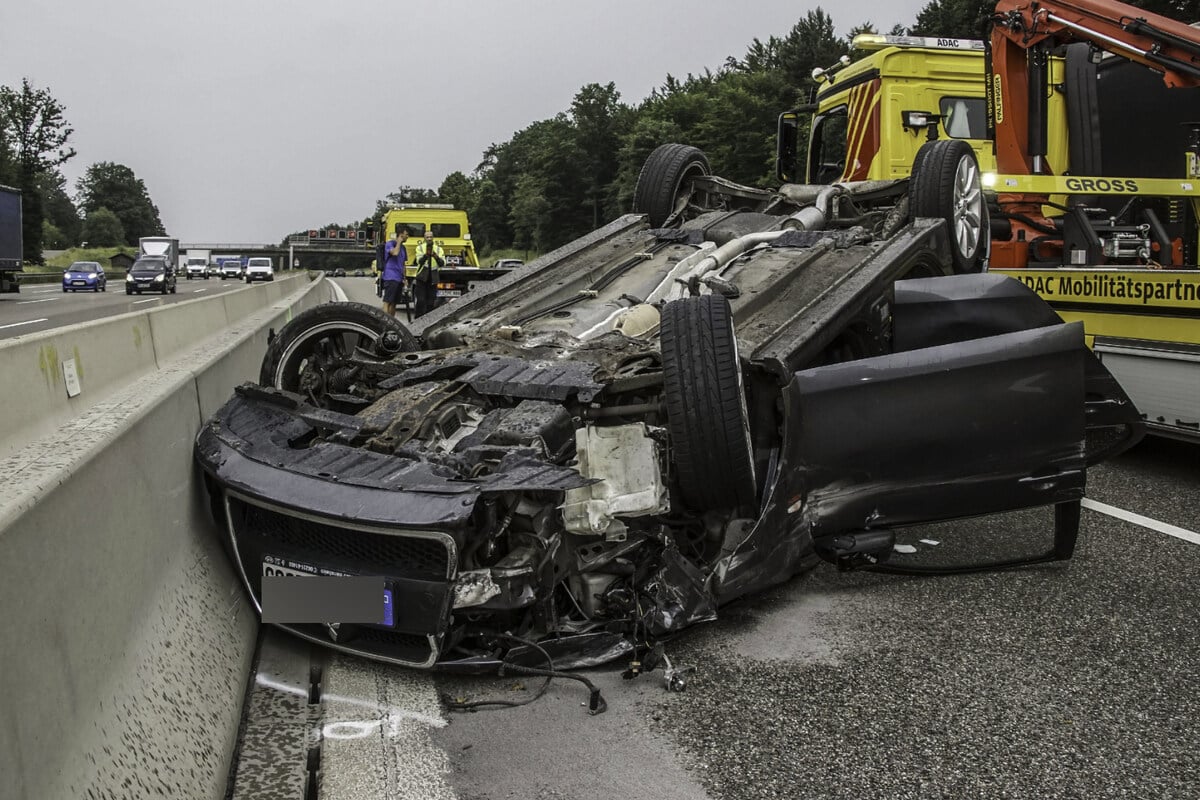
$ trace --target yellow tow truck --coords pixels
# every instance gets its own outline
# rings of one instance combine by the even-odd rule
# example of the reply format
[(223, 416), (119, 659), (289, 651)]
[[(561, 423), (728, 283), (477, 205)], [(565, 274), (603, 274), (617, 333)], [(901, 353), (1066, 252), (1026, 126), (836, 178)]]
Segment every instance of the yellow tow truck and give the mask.
[[(1078, 0), (1072, 6), (1096, 5), (1091, 18), (1077, 14), (1058, 27), (1059, 37), (1024, 62), (1009, 53), (1006, 73), (988, 65), (983, 41), (863, 34), (852, 43), (867, 56), (813, 72), (818, 85), (810, 104), (780, 115), (776, 172), (783, 183), (825, 184), (904, 178), (916, 172), (915, 160), (926, 142), (958, 139), (974, 150), (986, 202), (983, 215), (950, 218), (952, 236), (981, 240), (986, 269), (1018, 278), (1044, 298), (1065, 321), (1082, 320), (1088, 342), (1142, 410), (1150, 432), (1200, 442), (1200, 271), (1197, 267), (1200, 208), (1200, 88), (1185, 81), (1166, 88), (1161, 75), (1127, 59), (1105, 56), (1103, 36), (1131, 38), (1100, 24), (1120, 6), (1163, 40), (1200, 55), (1200, 31), (1106, 0)], [(1046, 4), (1005, 1), (1010, 26), (1021, 28), (1020, 13), (1046, 14)], [(1003, 30), (993, 33), (991, 48), (998, 51)], [(808, 147), (799, 144), (809, 119)], [(1039, 23), (1024, 21), (1026, 34)], [(1028, 84), (1045, 87), (1029, 95)]]
[(385, 213), (382, 230), (385, 239), (392, 238), (399, 225), (407, 230), (410, 236), (407, 247), (406, 276), (411, 279), (417, 274), (416, 246), (429, 231), (445, 253), (446, 266), (438, 271), (436, 291), (439, 305), (462, 296), (477, 283), (489, 281), (506, 274), (511, 270), (480, 267), (470, 230), (467, 213), (448, 204), (413, 204), (392, 205)]

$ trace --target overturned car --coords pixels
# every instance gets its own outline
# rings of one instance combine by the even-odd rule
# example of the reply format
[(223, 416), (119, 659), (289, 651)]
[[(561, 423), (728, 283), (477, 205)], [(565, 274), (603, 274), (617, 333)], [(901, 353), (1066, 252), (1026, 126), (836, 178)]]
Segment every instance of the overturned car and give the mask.
[(641, 209), (440, 308), (410, 328), (366, 305), (329, 303), (302, 313), (280, 330), (267, 349), (258, 384), (244, 384), (198, 434), (196, 455), (229, 551), (257, 607), (265, 574), (382, 577), (388, 611), (374, 624), (322, 620), (282, 625), (298, 636), (342, 650), (413, 667), (481, 670), (510, 659), (577, 668), (644, 651), (693, 623), (714, 619), (721, 605), (794, 576), (824, 559), (841, 567), (920, 571), (896, 551), (896, 531), (907, 526), (1038, 506), (1055, 507), (1047, 548), (1037, 553), (967, 566), (973, 570), (1071, 558), (1088, 466), (1133, 444), (1142, 434), (1139, 414), (1086, 345), (1080, 324), (1065, 324), (1021, 282), (983, 272), (978, 173), (968, 149), (959, 165), (919, 155), (917, 169), (939, 169), (949, 177), (920, 184), (937, 197), (910, 198), (907, 180), (757, 191), (713, 179), (699, 150), (671, 144), (653, 154), (637, 186)]

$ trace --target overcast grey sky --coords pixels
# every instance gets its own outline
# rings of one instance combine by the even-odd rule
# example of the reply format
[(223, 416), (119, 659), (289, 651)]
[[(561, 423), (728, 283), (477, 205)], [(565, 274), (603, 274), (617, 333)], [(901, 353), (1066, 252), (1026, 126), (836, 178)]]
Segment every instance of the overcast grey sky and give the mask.
[[(742, 56), (752, 39), (783, 35), (816, 3), (809, 0), (598, 0), (437, 0), (425, 3), (294, 0), (139, 0), (14, 2), (0, 10), (0, 85), (18, 86), (23, 76), (65, 105), (78, 155), (63, 167), (72, 189), (86, 167), (101, 160), (126, 164), (144, 181), (170, 235), (189, 242), (275, 242), (291, 231), (357, 219), (373, 210), (375, 201), (402, 184), (435, 188), (450, 171), (472, 172), (488, 144), (508, 140), (515, 131), (566, 109), (583, 84), (614, 82), (624, 102), (635, 105), (670, 74), (680, 77), (720, 66), (728, 55)], [(841, 35), (865, 20), (884, 30), (896, 23), (910, 24), (926, 0), (841, 0), (824, 4)]]

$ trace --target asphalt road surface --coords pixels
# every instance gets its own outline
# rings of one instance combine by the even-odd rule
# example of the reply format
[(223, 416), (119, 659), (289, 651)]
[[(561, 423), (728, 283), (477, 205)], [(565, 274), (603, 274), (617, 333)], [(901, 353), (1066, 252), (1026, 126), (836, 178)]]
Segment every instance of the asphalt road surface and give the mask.
[(124, 275), (109, 280), (107, 291), (98, 293), (89, 291), (63, 293), (60, 283), (24, 286), (18, 294), (0, 294), (0, 339), (9, 338), (158, 306), (236, 290), (247, 286), (239, 281), (225, 281), (214, 278), (207, 280), (178, 280), (176, 293), (164, 295), (155, 293), (127, 296), (124, 291)]
[[(1079, 546), (1071, 563), (934, 579), (843, 572), (824, 566), (761, 595), (722, 608), (719, 620), (681, 635), (666, 647), (675, 665), (691, 669), (685, 692), (666, 692), (660, 672), (623, 681), (623, 663), (585, 673), (603, 689), (609, 711), (593, 718), (581, 707), (587, 695), (577, 683), (557, 680), (540, 700), (518, 708), (455, 715), (439, 704), (442, 692), (463, 699), (528, 699), (539, 682), (517, 678), (461, 679), (379, 665), (313, 648), (266, 630), (232, 797), (302, 798), (307, 788), (321, 798), (428, 798), (554, 800), (748, 798), (1192, 798), (1200, 794), (1200, 627), (1196, 624), (1195, 591), (1200, 582), (1200, 446), (1151, 438), (1129, 453), (1090, 472)], [(1038, 511), (955, 522), (908, 532), (916, 555), (946, 561), (1047, 547), (1051, 519)], [(351, 299), (377, 303), (370, 280), (339, 280)]]

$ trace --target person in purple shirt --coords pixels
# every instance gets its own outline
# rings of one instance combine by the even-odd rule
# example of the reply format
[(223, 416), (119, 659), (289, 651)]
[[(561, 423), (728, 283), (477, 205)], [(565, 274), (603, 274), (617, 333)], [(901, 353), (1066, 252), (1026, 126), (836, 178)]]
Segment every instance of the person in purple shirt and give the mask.
[(382, 290), (383, 311), (392, 317), (396, 316), (396, 306), (402, 296), (405, 277), (405, 263), (407, 259), (407, 253), (404, 243), (408, 237), (408, 231), (401, 224), (397, 224), (395, 238), (386, 242), (384, 249), (386, 259), (381, 276), (383, 291)]

